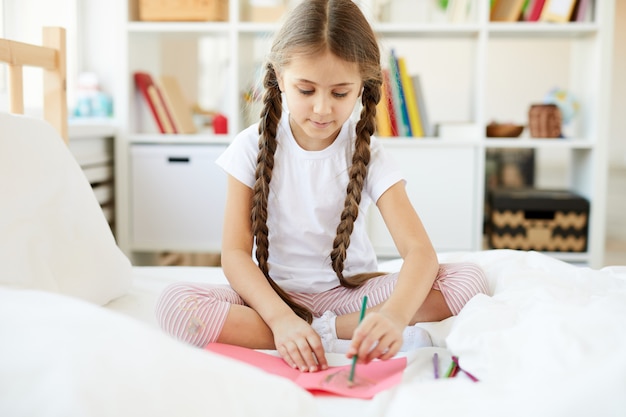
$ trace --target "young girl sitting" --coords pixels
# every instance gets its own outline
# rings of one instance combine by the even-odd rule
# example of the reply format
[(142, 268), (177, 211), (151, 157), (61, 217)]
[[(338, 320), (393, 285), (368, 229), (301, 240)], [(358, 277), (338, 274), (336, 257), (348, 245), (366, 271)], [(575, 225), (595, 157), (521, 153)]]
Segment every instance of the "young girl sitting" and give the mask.
[[(441, 320), (456, 314), (473, 295), (488, 291), (483, 271), (474, 264), (440, 264), (424, 227), (406, 195), (404, 178), (374, 137), (376, 104), (380, 101), (382, 78), (379, 47), (374, 32), (356, 4), (349, 0), (305, 0), (291, 12), (275, 38), (265, 66), (263, 105), (260, 122), (241, 132), (217, 162), (229, 174), (223, 233), (222, 266), (230, 286), (176, 284), (167, 288), (158, 300), (157, 315), (161, 326), (171, 335), (198, 346), (219, 342), (260, 349), (276, 349), (287, 363), (305, 372), (328, 368), (324, 352), (342, 352), (363, 362), (391, 358), (400, 351), (431, 345), (429, 335), (414, 323)], [(399, 274), (378, 273), (376, 255), (366, 233), (365, 215), (371, 202), (377, 205), (404, 261)], [(368, 295), (367, 314), (359, 324), (362, 296)], [(358, 122), (350, 119), (359, 99), (362, 106)]]

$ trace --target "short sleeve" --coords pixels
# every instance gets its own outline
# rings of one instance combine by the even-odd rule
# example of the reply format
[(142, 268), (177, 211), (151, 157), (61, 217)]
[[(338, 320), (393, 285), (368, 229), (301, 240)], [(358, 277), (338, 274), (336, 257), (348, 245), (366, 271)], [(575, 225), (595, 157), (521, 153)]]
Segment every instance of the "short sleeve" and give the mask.
[(257, 125), (253, 125), (244, 130), (237, 135), (233, 141), (216, 161), (216, 164), (222, 168), (227, 173), (252, 189), (255, 181), (256, 160), (258, 152), (258, 129)]
[(388, 154), (381, 143), (373, 136), (370, 143), (371, 157), (368, 172), (367, 190), (373, 202), (376, 202), (388, 188), (401, 181), (406, 182), (405, 178), (392, 156)]

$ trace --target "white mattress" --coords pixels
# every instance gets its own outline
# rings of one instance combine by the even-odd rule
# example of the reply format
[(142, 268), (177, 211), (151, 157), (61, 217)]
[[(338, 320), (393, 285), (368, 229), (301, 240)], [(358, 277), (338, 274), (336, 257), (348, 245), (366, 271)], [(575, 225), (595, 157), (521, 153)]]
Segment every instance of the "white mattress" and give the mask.
[[(420, 349), (407, 355), (408, 365), (400, 386), (380, 394), (370, 401), (328, 397), (315, 397), (320, 416), (403, 416), (429, 413), (444, 416), (558, 415), (579, 416), (595, 415), (612, 416), (626, 416), (626, 377), (626, 323), (626, 267), (612, 267), (599, 271), (573, 266), (538, 253), (501, 250), (471, 253), (443, 254), (440, 261), (470, 260), (478, 262), (486, 270), (492, 295), (480, 295), (471, 300), (459, 315), (439, 323), (426, 323), (422, 326), (429, 331), (437, 347)], [(159, 292), (169, 283), (182, 280), (221, 283), (225, 282), (221, 269), (213, 267), (136, 267), (134, 285), (129, 294), (111, 303), (106, 307), (155, 326), (154, 303)], [(434, 352), (438, 353), (443, 364), (449, 362), (452, 352), (459, 357), (463, 366), (482, 380), (474, 384), (464, 375), (448, 380), (434, 380), (432, 358)], [(399, 260), (380, 265), (382, 270), (392, 271), (400, 267)], [(332, 365), (349, 363), (340, 355), (328, 355)]]
[[(594, 270), (570, 265), (537, 253), (500, 250), (442, 255), (442, 261), (476, 261), (486, 270), (491, 294), (475, 296), (457, 316), (438, 323), (424, 323), (436, 346), (411, 352), (400, 384), (367, 400), (312, 395), (286, 380), (233, 360), (185, 344), (165, 335), (154, 322), (154, 304), (161, 290), (172, 281), (225, 282), (219, 268), (169, 267), (133, 268), (133, 289), (104, 308), (83, 300), (46, 291), (0, 287), (0, 416), (83, 417), (101, 416), (200, 417), (215, 415), (222, 417), (266, 416), (277, 417), (343, 417), (347, 415), (403, 417), (416, 415), (459, 416), (596, 416), (623, 417), (626, 413), (626, 266)], [(463, 375), (450, 379), (434, 379), (432, 357), (437, 352), (444, 370), (452, 354), (458, 356), (462, 367), (481, 379), (476, 384)], [(328, 355), (332, 365), (349, 363), (340, 355)], [(380, 267), (391, 272), (401, 265), (396, 261)]]

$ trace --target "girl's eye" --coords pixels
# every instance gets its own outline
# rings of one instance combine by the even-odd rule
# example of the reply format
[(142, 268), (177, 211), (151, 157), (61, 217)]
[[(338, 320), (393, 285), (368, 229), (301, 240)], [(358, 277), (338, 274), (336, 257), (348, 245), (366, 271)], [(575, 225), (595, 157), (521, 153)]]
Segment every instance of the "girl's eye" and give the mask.
[(305, 95), (310, 95), (314, 93), (314, 91), (312, 90), (307, 90), (299, 89), (300, 94)]
[(349, 94), (347, 93), (333, 93), (334, 96), (338, 98), (343, 98), (347, 96)]

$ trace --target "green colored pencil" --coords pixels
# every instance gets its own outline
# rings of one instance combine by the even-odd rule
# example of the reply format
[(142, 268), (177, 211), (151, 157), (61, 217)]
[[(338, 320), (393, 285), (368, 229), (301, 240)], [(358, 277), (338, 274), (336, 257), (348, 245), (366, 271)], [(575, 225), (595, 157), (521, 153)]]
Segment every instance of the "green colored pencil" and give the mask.
[[(357, 360), (358, 359), (357, 355), (355, 355), (352, 360), (352, 364), (349, 377), (349, 386), (352, 386), (354, 383), (354, 379)], [(365, 314), (367, 303), (368, 298), (366, 294), (363, 298), (361, 311), (360, 314), (359, 322), (360, 324), (363, 319)]]

